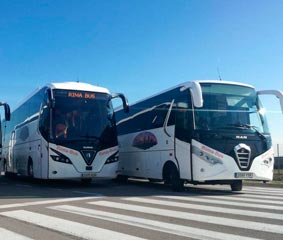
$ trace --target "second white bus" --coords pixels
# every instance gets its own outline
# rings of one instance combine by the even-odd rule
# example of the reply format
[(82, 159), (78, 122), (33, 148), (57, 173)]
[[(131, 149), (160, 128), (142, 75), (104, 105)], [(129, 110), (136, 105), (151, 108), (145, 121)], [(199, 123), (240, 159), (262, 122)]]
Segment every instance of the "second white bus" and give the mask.
[(128, 109), (127, 101), (123, 94), (112, 94), (105, 88), (94, 86), (90, 84), (75, 82), (67, 82), (65, 83), (52, 83), (45, 86), (38, 90), (30, 96), (12, 112), (12, 121), (3, 123), (3, 141), (2, 150), (3, 168), (6, 175), (17, 174), (40, 179), (58, 179), (79, 178), (86, 182), (90, 182), (92, 178), (115, 178), (117, 174), (118, 158), (118, 149), (116, 125), (114, 116), (114, 112), (111, 100), (116, 97), (121, 97), (126, 112)]
[(127, 114), (121, 109), (116, 111), (119, 144), (120, 148), (119, 178), (124, 179), (131, 177), (146, 178), (152, 180), (164, 181), (172, 186), (174, 190), (181, 190), (184, 183), (203, 184), (230, 184), (233, 191), (240, 191), (242, 187), (242, 180), (271, 181), (273, 177), (273, 167), (274, 161), (272, 143), (264, 110), (259, 99), (258, 94), (274, 94), (279, 98), (283, 110), (283, 96), (281, 91), (265, 91), (257, 92), (251, 85), (225, 81), (194, 81), (184, 83), (131, 105), (131, 111)]

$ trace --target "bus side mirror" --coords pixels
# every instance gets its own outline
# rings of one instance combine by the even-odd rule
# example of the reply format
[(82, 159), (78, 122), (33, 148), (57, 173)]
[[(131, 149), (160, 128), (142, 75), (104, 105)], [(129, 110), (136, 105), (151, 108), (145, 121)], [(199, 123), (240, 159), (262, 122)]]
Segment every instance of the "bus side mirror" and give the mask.
[(192, 95), (193, 103), (195, 107), (199, 108), (203, 107), (203, 101), (202, 90), (200, 85), (199, 82), (193, 81), (194, 82), (189, 82), (185, 84), (180, 89), (180, 91), (184, 91), (188, 89), (190, 89), (191, 95)]
[(129, 106), (127, 98), (121, 93), (115, 93), (117, 94), (112, 94), (111, 98), (112, 97), (113, 98), (117, 98), (117, 97), (121, 98), (121, 99), (123, 103), (123, 108), (125, 113), (128, 113), (129, 111)]
[[(3, 123), (0, 121), (0, 148), (2, 148), (2, 125), (1, 124)], [(2, 149), (0, 150), (0, 155), (2, 155), (2, 152), (1, 153)], [(0, 161), (1, 161), (1, 156), (0, 156)], [(1, 119), (0, 119), (1, 120)]]
[(5, 120), (7, 121), (10, 121), (11, 118), (10, 107), (6, 102), (4, 105), (5, 116)]
[(277, 97), (278, 98), (280, 102), (281, 109), (282, 115), (283, 113), (283, 92), (278, 90), (260, 90), (262, 91), (257, 91), (257, 94), (260, 95), (273, 95)]
[(5, 119), (6, 121), (10, 121), (11, 117), (10, 108), (8, 104), (3, 102), (0, 102), (0, 106), (4, 106), (5, 115)]

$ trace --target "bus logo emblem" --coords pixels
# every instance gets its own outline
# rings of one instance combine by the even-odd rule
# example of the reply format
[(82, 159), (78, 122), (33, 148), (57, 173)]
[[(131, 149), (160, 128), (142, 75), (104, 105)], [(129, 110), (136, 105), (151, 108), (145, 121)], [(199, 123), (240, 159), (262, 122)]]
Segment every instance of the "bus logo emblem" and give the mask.
[(87, 165), (91, 165), (95, 157), (96, 153), (96, 151), (90, 150), (82, 150), (81, 152), (84, 159), (87, 164)]

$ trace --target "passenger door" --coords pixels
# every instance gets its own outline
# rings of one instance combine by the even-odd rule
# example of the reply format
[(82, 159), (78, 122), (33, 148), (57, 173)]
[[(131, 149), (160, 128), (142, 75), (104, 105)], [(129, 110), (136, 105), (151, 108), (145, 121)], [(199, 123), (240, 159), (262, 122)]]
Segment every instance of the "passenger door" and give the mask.
[(192, 106), (190, 96), (186, 90), (182, 96), (178, 99), (175, 100), (176, 105), (175, 108), (175, 155), (180, 171), (180, 179), (186, 179), (190, 180), (192, 178), (191, 173), (192, 160), (191, 157), (191, 142), (194, 123), (193, 125), (193, 121)]
[(9, 143), (8, 162), (7, 160), (7, 171), (10, 172), (15, 172), (16, 170), (14, 158), (14, 153), (15, 137), (15, 130), (13, 130), (11, 134), (10, 140)]

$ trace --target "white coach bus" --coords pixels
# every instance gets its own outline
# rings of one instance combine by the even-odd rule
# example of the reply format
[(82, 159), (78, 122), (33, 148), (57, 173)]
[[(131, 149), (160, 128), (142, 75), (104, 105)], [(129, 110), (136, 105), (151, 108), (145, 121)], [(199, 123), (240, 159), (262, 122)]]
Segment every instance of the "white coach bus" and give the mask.
[(38, 90), (29, 97), (12, 112), (12, 121), (3, 123), (3, 144), (2, 148), (3, 158), (3, 168), (7, 176), (17, 174), (40, 179), (58, 179), (79, 178), (86, 182), (90, 182), (92, 178), (115, 178), (117, 174), (118, 160), (118, 149), (116, 124), (111, 100), (119, 96), (122, 100), (125, 111), (128, 111), (128, 104), (126, 99), (123, 94), (110, 94), (107, 89), (84, 83), (74, 82), (68, 82), (64, 83), (51, 83)]
[(184, 183), (201, 184), (230, 184), (233, 191), (240, 191), (242, 187), (242, 180), (247, 179), (251, 180), (270, 181), (273, 177), (273, 167), (274, 161), (272, 144), (264, 110), (259, 99), (258, 94), (275, 94), (279, 99), (283, 110), (283, 96), (281, 91), (263, 91), (257, 92), (251, 85), (225, 81), (194, 81), (181, 84), (163, 92), (131, 105), (128, 114), (119, 109), (115, 112), (117, 121), (118, 137), (120, 150), (119, 174), (118, 179), (124, 180), (130, 177), (145, 178), (151, 180), (158, 180), (170, 184), (174, 190), (182, 190)]

